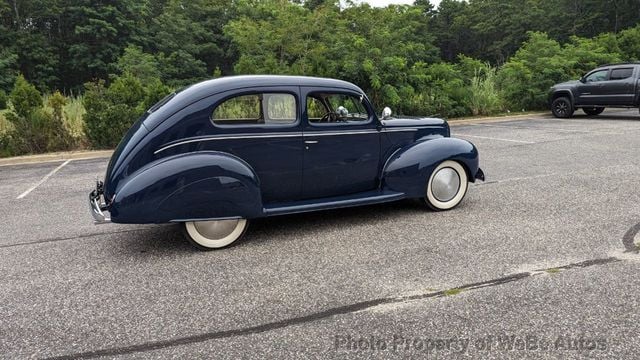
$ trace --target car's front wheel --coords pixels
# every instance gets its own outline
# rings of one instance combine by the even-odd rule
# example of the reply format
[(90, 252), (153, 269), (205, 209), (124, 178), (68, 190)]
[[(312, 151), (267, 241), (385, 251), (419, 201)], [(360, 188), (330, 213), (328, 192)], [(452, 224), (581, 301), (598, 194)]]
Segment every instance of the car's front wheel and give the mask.
[(230, 219), (226, 220), (201, 221), (187, 222), (183, 224), (184, 228), (185, 238), (193, 245), (197, 248), (203, 250), (211, 250), (223, 248), (232, 244), (241, 238), (248, 228), (248, 220), (244, 219)]
[(430, 177), (427, 184), (425, 197), (421, 200), (430, 208), (437, 211), (442, 211), (451, 209), (458, 205), (463, 199), (466, 194), (468, 187), (468, 178), (467, 173), (462, 165), (455, 161), (448, 160), (441, 163), (435, 168)]
[(552, 105), (552, 112), (555, 117), (560, 118), (568, 118), (572, 116), (574, 112), (573, 104), (572, 104), (570, 99), (566, 97), (560, 97), (553, 100)]
[(606, 109), (603, 107), (591, 107), (589, 108), (584, 108), (582, 109), (585, 114), (591, 116), (595, 116), (600, 114)]

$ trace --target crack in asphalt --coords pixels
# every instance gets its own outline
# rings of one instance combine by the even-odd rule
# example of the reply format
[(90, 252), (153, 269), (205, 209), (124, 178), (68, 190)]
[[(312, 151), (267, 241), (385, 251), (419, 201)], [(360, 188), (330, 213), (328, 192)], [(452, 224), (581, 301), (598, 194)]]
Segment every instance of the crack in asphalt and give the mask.
[[(244, 328), (210, 332), (166, 340), (155, 341), (134, 345), (119, 347), (94, 350), (46, 358), (50, 360), (83, 359), (110, 356), (117, 356), (150, 351), (220, 339), (256, 334), (331, 318), (335, 316), (354, 313), (373, 308), (381, 305), (402, 303), (412, 301), (451, 296), (462, 291), (469, 291), (488, 287), (492, 287), (519, 281), (531, 277), (537, 276), (553, 269), (554, 272), (567, 270), (584, 268), (623, 261), (615, 257), (607, 257), (588, 260), (556, 267), (517, 273), (494, 279), (467, 284), (453, 288), (437, 291), (403, 296), (380, 298), (328, 309), (307, 315)], [(635, 226), (640, 230), (640, 224)]]
[(637, 224), (633, 226), (627, 231), (623, 237), (622, 241), (624, 246), (626, 250), (626, 252), (633, 252), (638, 253), (640, 249), (639, 250), (639, 246), (634, 243), (636, 235), (640, 232), (640, 223), (637, 223)]
[(46, 243), (65, 241), (76, 240), (86, 238), (102, 235), (107, 235), (125, 233), (137, 232), (147, 230), (146, 227), (142, 229), (135, 229), (104, 232), (84, 234), (70, 237), (62, 237), (46, 239), (38, 240), (27, 242), (0, 245), (0, 249), (31, 245)]

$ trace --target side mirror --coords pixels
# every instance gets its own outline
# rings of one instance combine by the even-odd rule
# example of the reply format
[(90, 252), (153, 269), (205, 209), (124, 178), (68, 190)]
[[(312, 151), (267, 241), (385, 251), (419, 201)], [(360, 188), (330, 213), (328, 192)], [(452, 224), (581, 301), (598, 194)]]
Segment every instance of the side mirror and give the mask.
[(382, 119), (384, 120), (390, 118), (392, 114), (392, 110), (388, 107), (385, 107), (382, 112)]
[(582, 77), (578, 80), (582, 83), (586, 83), (586, 81), (585, 77)]

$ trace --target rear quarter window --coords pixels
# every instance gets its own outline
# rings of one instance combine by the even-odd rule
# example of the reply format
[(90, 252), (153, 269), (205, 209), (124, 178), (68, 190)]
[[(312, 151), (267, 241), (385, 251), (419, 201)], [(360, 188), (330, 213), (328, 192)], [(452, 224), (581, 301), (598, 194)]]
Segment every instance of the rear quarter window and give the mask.
[(233, 126), (254, 125), (284, 125), (297, 123), (297, 102), (295, 96), (285, 93), (259, 93), (257, 94), (246, 94), (228, 98), (214, 108), (211, 118), (212, 122), (216, 125), (229, 125)]
[(618, 69), (614, 69), (611, 71), (610, 80), (621, 80), (626, 79), (631, 77), (633, 73), (633, 68), (620, 68)]

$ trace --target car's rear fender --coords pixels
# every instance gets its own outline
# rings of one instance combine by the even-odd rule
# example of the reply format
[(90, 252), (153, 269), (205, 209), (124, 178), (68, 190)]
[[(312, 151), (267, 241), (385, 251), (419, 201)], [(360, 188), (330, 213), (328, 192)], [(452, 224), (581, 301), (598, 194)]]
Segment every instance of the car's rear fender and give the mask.
[(213, 151), (202, 151), (172, 156), (155, 161), (145, 166), (118, 184), (115, 196), (109, 207), (112, 221), (118, 223), (161, 223), (175, 221), (198, 220), (230, 218), (250, 218), (262, 215), (262, 207), (259, 178), (247, 163), (231, 154)]
[(458, 161), (466, 170), (469, 181), (474, 182), (477, 178), (482, 180), (484, 176), (479, 168), (479, 154), (474, 145), (467, 141), (455, 138), (434, 138), (436, 139), (423, 140), (410, 145), (393, 154), (382, 171), (382, 189), (406, 193), (406, 197), (424, 197), (426, 182), (437, 165), (446, 160)]

